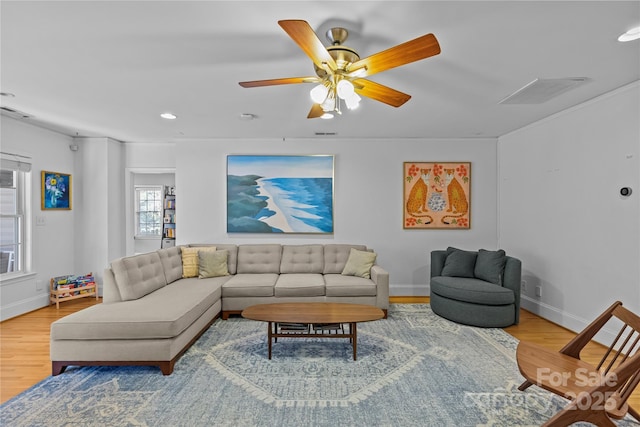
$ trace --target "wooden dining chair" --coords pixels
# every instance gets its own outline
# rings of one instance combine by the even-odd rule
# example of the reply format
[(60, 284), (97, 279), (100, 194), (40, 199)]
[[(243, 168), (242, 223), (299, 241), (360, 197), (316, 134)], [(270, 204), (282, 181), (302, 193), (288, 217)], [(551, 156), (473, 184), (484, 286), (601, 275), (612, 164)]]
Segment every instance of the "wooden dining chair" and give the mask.
[[(519, 390), (523, 391), (534, 384), (555, 394), (571, 400), (568, 404), (545, 423), (544, 426), (565, 426), (581, 421), (589, 422), (599, 426), (616, 426), (612, 419), (622, 419), (628, 413), (640, 422), (640, 413), (626, 403), (640, 381), (640, 317), (623, 307), (618, 300), (558, 352), (527, 342), (520, 342), (517, 348), (516, 356), (519, 369), (526, 381), (520, 385)], [(600, 361), (594, 364), (581, 358), (581, 351), (590, 343), (599, 332), (598, 342), (602, 342), (607, 336), (612, 337), (610, 345), (591, 345), (590, 349), (594, 348), (601, 352)]]

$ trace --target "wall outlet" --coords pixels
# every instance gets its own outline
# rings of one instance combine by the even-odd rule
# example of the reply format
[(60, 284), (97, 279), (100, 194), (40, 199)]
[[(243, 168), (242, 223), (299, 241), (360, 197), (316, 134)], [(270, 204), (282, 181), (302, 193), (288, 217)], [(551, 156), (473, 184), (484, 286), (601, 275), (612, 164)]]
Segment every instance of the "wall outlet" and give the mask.
[(527, 284), (526, 280), (522, 280), (521, 283), (521, 289), (524, 291), (528, 290), (527, 289)]
[(535, 289), (535, 294), (537, 297), (541, 297), (542, 295), (542, 287), (540, 286), (536, 286)]

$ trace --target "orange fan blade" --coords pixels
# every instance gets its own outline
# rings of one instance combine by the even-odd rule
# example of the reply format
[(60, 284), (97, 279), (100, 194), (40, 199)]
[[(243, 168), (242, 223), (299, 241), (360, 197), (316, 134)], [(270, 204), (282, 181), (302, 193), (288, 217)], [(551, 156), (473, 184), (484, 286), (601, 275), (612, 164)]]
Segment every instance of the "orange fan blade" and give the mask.
[(428, 34), (401, 44), (386, 50), (362, 59), (353, 63), (349, 66), (347, 71), (354, 74), (358, 77), (364, 77), (403, 65), (436, 55), (440, 53), (440, 47), (436, 37), (432, 34)]
[(324, 113), (324, 111), (321, 106), (320, 104), (315, 104), (315, 102), (312, 106), (307, 118), (311, 119), (313, 118), (317, 118), (321, 117)]
[(355, 92), (362, 96), (364, 96), (384, 103), (395, 107), (399, 107), (409, 100), (411, 96), (396, 90), (369, 80), (363, 79), (357, 79), (353, 81)]
[(277, 22), (284, 30), (300, 47), (312, 60), (319, 68), (325, 69), (324, 64), (328, 65), (331, 71), (335, 71), (337, 68), (335, 61), (307, 22), (303, 20), (282, 20)]
[(239, 81), (239, 85), (246, 88), (266, 86), (279, 85), (289, 84), (308, 83), (313, 83), (321, 81), (316, 77), (292, 77), (290, 78), (284, 78), (252, 81), (240, 82)]

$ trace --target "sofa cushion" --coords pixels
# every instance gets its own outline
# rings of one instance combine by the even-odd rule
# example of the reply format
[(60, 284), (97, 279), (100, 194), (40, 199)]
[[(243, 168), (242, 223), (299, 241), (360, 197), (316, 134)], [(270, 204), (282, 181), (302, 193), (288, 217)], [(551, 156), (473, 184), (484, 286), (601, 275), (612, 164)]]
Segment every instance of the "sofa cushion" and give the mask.
[(233, 276), (222, 286), (222, 297), (253, 297), (274, 296), (274, 287), (279, 275), (272, 273), (250, 274), (244, 274), (240, 273)]
[(123, 301), (134, 300), (142, 297), (163, 287), (167, 284), (161, 260), (157, 251), (149, 253), (121, 258), (113, 261), (111, 266), (117, 286)]
[(349, 276), (356, 276), (369, 279), (370, 277), (370, 271), (376, 260), (377, 255), (374, 252), (362, 251), (352, 248), (346, 264), (341, 274)]
[(188, 247), (214, 247), (218, 250), (225, 250), (229, 251), (227, 265), (228, 263), (228, 270), (231, 275), (236, 274), (237, 258), (238, 249), (237, 245), (231, 244), (189, 244)]
[(302, 297), (321, 296), (325, 295), (325, 283), (322, 274), (308, 273), (303, 273), (299, 274), (295, 273), (289, 274), (281, 274), (276, 282), (274, 290), (274, 295), (277, 297)]
[(140, 299), (108, 304), (98, 304), (64, 317), (51, 325), (51, 339), (80, 339), (85, 340), (126, 339), (153, 339), (172, 338), (180, 334), (221, 298), (221, 285), (227, 278), (200, 279), (195, 278), (181, 279)]
[(199, 269), (198, 254), (201, 250), (203, 251), (216, 252), (216, 246), (202, 247), (181, 247), (182, 255), (182, 260), (183, 270), (182, 277), (184, 278), (197, 277), (199, 274)]
[(180, 247), (173, 247), (169, 248), (164, 248), (157, 251), (161, 260), (167, 284), (169, 284), (181, 278), (183, 272), (181, 251)]
[(324, 255), (322, 245), (284, 245), (282, 248), (282, 259), (280, 269), (280, 273), (316, 273), (321, 274), (324, 266)]
[(366, 246), (362, 245), (334, 244), (324, 245), (324, 265), (323, 274), (341, 274), (344, 269), (352, 248), (363, 251), (366, 250)]
[(430, 288), (431, 292), (443, 297), (459, 301), (484, 305), (503, 305), (515, 303), (515, 296), (513, 291), (507, 288), (478, 279), (441, 276), (431, 277)]
[(447, 248), (447, 254), (441, 274), (443, 276), (475, 278), (474, 270), (478, 253), (474, 251), (466, 251), (451, 247)]
[(349, 297), (356, 296), (377, 296), (377, 288), (375, 284), (372, 280), (354, 276), (345, 276), (341, 274), (324, 274), (326, 297), (333, 297), (338, 296), (342, 297), (345, 296)]
[(200, 250), (198, 254), (198, 260), (199, 278), (205, 278), (225, 276), (229, 275), (227, 262), (228, 258), (228, 250), (217, 250), (213, 252), (209, 251), (204, 251)]
[(240, 245), (238, 248), (237, 274), (243, 274), (274, 273), (279, 275), (282, 253), (282, 246), (278, 244), (259, 244), (255, 245)]
[(506, 261), (506, 255), (504, 250), (491, 251), (479, 249), (474, 270), (474, 274), (476, 278), (490, 282), (495, 284), (502, 285), (502, 278)]

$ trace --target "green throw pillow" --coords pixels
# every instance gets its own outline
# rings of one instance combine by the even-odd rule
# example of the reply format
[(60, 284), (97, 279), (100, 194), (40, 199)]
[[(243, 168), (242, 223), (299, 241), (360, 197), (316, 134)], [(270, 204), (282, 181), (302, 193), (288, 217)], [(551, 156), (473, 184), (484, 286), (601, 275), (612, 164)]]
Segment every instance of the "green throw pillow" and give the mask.
[(475, 278), (474, 270), (478, 253), (474, 251), (466, 251), (451, 247), (447, 248), (447, 254), (441, 274), (443, 276), (460, 277)]
[(204, 251), (199, 251), (198, 255), (199, 261), (199, 278), (206, 278), (224, 276), (229, 275), (227, 263), (228, 255), (228, 250), (218, 250), (214, 252)]
[(476, 278), (499, 285), (502, 285), (502, 278), (506, 261), (506, 255), (504, 250), (491, 251), (479, 249), (474, 271)]
[(349, 257), (345, 266), (341, 274), (343, 275), (356, 276), (364, 278), (370, 278), (370, 271), (376, 260), (377, 253), (372, 252), (362, 251), (351, 248)]

